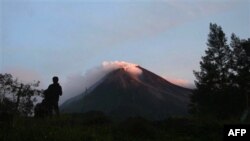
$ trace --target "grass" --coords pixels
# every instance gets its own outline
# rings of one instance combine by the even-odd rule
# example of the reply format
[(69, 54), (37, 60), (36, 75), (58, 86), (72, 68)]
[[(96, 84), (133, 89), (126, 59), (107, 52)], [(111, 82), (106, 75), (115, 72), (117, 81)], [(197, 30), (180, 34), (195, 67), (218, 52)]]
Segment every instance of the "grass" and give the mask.
[(62, 115), (59, 117), (54, 117), (42, 119), (15, 117), (11, 122), (5, 122), (1, 121), (0, 138), (1, 141), (42, 141), (46, 140), (55, 141), (121, 141), (189, 141), (218, 141), (222, 140), (222, 133), (223, 125), (219, 122), (215, 121), (203, 122), (188, 118), (169, 118), (162, 121), (151, 121), (138, 117), (132, 118), (122, 121), (118, 121), (112, 120), (108, 117), (102, 114), (91, 113), (89, 114), (80, 114)]

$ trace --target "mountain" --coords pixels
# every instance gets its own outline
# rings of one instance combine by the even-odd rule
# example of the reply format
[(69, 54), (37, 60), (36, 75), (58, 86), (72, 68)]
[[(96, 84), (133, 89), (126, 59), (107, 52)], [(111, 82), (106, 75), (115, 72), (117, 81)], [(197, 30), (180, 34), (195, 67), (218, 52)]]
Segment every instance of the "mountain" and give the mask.
[(158, 120), (163, 119), (170, 116), (178, 116), (187, 115), (188, 113), (189, 95), (193, 92), (189, 89), (178, 86), (171, 83), (157, 75), (139, 66), (135, 66), (142, 71), (140, 74), (134, 74), (124, 68), (120, 68), (111, 72), (86, 91), (79, 95), (70, 99), (63, 103), (60, 107), (61, 111), (67, 113), (82, 113), (90, 111), (101, 111), (113, 117), (123, 119), (129, 117), (140, 116), (149, 119)]

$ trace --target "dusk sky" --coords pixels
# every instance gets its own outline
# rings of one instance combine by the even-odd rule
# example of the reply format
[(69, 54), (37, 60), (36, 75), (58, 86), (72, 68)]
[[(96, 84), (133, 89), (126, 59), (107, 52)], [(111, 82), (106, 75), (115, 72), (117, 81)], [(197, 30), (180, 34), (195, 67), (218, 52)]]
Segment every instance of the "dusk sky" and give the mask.
[(194, 80), (193, 70), (199, 70), (199, 62), (206, 48), (207, 36), (209, 32), (209, 22), (216, 23), (221, 26), (229, 39), (232, 32), (241, 38), (245, 39), (250, 37), (250, 0), (0, 0), (0, 73), (6, 72), (11, 73), (20, 79), (25, 81), (40, 80), (43, 88), (46, 88), (51, 81), (52, 76), (57, 75), (61, 79), (61, 83), (65, 83), (69, 76), (77, 74), (83, 75), (94, 67), (101, 65), (103, 61), (124, 61), (137, 64), (169, 80), (186, 85), (192, 85)]

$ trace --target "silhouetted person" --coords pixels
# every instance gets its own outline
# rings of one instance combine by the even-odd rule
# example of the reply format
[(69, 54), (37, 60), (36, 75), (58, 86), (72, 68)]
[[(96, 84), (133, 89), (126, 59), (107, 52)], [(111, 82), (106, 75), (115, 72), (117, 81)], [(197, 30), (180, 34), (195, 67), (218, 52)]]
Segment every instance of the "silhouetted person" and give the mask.
[(53, 84), (49, 85), (48, 90), (47, 88), (45, 98), (50, 106), (51, 110), (52, 113), (54, 109), (54, 111), (55, 111), (57, 115), (61, 114), (59, 112), (58, 100), (59, 102), (59, 96), (63, 95), (62, 94), (62, 89), (59, 83), (58, 84), (59, 78), (55, 76), (54, 76), (52, 80), (53, 80)]

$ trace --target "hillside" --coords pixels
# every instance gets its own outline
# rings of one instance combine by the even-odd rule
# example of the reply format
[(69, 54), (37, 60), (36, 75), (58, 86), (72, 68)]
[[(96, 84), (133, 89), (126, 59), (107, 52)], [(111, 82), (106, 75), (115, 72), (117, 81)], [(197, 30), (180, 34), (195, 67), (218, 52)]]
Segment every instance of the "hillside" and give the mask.
[(61, 111), (67, 113), (84, 113), (90, 111), (101, 111), (108, 115), (113, 117), (122, 119), (130, 117), (140, 116), (145, 118), (154, 120), (163, 119), (170, 116), (182, 116), (188, 114), (189, 95), (191, 94), (191, 90), (173, 84), (153, 73), (141, 67), (137, 66), (142, 72), (140, 75), (134, 75), (122, 68), (112, 71), (86, 92), (84, 92), (81, 94), (68, 100), (61, 105)]

